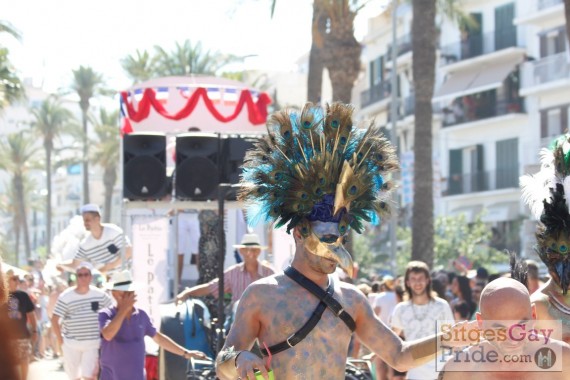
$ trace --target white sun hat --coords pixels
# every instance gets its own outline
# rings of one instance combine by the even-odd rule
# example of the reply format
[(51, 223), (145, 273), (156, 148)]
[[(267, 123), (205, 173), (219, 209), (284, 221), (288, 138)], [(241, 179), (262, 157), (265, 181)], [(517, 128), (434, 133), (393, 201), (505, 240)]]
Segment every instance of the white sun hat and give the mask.
[(256, 234), (250, 233), (252, 234), (244, 234), (242, 238), (241, 243), (236, 245), (233, 245), (234, 248), (254, 248), (267, 249), (267, 246), (261, 246), (259, 236)]
[(107, 284), (106, 288), (110, 290), (123, 291), (133, 291), (139, 288), (139, 285), (132, 280), (132, 276), (129, 270), (122, 270), (124, 271), (117, 272), (112, 276), (111, 281)]

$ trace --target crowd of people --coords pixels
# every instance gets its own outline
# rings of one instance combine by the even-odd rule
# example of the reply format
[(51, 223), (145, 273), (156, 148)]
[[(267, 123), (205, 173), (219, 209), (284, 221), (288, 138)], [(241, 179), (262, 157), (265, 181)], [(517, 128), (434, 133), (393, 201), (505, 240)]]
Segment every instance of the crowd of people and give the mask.
[[(296, 247), (289, 266), (278, 272), (258, 259), (263, 247), (257, 234), (245, 234), (238, 248), (242, 262), (224, 270), (224, 289), (219, 288), (221, 278), (183, 290), (175, 298), (180, 303), (189, 298), (230, 292), (234, 311), (227, 325), (228, 334), (215, 362), (217, 376), (222, 380), (293, 378), (344, 379), (348, 358), (362, 358), (373, 362), (372, 371), (376, 379), (494, 378), (537, 378), (546, 374), (536, 369), (515, 374), (511, 363), (491, 361), (479, 367), (470, 360), (478, 352), (491, 349), (498, 353), (529, 355), (536, 351), (535, 365), (542, 370), (552, 368), (554, 351), (561, 357), (558, 373), (548, 373), (548, 378), (563, 378), (570, 366), (570, 299), (570, 264), (566, 239), (570, 217), (562, 184), (552, 180), (555, 170), (570, 174), (568, 147), (570, 136), (565, 136), (543, 167), (545, 179), (539, 176), (534, 187), (546, 185), (548, 191), (524, 197), (541, 222), (537, 234), (537, 251), (550, 275), (542, 285), (537, 263), (513, 264), (512, 278), (480, 268), (471, 276), (455, 260), (448, 271), (432, 271), (424, 261), (410, 261), (402, 275), (354, 280), (354, 263), (344, 244), (349, 228), (361, 233), (365, 222), (373, 221), (373, 215), (388, 216), (391, 185), (387, 175), (398, 167), (394, 149), (376, 126), (360, 131), (352, 124), (352, 106), (336, 103), (324, 109), (309, 103), (300, 111), (279, 111), (268, 122), (268, 132), (246, 156), (239, 198), (248, 210), (248, 217), (267, 221), (286, 228)], [(81, 242), (74, 258), (58, 266), (74, 275), (67, 288), (49, 287), (9, 272), (0, 285), (0, 335), (7, 337), (12, 349), (4, 358), (12, 366), (0, 366), (8, 379), (25, 380), (29, 361), (46, 354), (63, 355), (63, 366), (70, 379), (144, 380), (144, 336), (152, 338), (162, 348), (181, 357), (205, 359), (204, 352), (186, 349), (155, 329), (147, 313), (136, 306), (136, 287), (129, 270), (115, 270), (132, 256), (129, 240), (118, 226), (101, 224), (99, 207), (86, 204), (81, 211), (88, 236)], [(532, 331), (533, 340), (527, 345), (511, 336), (496, 342), (485, 333), (496, 333), (525, 325), (541, 327)], [(95, 267), (103, 271), (114, 270), (105, 289), (94, 286)], [(559, 321), (560, 340), (542, 333), (556, 331), (552, 323)]]

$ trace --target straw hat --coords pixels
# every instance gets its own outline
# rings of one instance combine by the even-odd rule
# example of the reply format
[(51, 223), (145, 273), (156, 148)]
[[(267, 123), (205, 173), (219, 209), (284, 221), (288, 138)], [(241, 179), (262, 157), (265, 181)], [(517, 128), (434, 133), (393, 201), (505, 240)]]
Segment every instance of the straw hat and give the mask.
[(108, 283), (106, 287), (110, 290), (123, 291), (133, 291), (139, 288), (138, 284), (134, 283), (132, 280), (132, 276), (129, 270), (122, 270), (124, 271), (116, 272), (112, 277), (110, 283)]
[(256, 234), (244, 234), (242, 238), (241, 243), (237, 245), (233, 245), (234, 248), (252, 248), (267, 249), (267, 246), (261, 246), (259, 236)]

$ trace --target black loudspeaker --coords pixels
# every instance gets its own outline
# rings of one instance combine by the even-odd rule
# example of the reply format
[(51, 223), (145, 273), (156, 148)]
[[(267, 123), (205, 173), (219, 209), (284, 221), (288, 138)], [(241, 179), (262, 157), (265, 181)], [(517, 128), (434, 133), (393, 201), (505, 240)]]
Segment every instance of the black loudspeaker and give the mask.
[(176, 198), (200, 201), (217, 199), (217, 190), (220, 179), (221, 170), (220, 165), (220, 148), (221, 140), (219, 136), (215, 134), (190, 132), (176, 136), (176, 155), (175, 184)]
[(247, 151), (253, 148), (257, 138), (253, 136), (243, 136), (241, 137), (228, 137), (224, 142), (224, 148), (223, 162), (225, 162), (223, 179), (225, 183), (238, 184), (242, 173), (242, 167), (246, 151)]
[(164, 134), (156, 133), (133, 133), (125, 135), (123, 139), (123, 196), (128, 199), (135, 200), (153, 200), (163, 198), (168, 192), (168, 181), (166, 171), (166, 138)]

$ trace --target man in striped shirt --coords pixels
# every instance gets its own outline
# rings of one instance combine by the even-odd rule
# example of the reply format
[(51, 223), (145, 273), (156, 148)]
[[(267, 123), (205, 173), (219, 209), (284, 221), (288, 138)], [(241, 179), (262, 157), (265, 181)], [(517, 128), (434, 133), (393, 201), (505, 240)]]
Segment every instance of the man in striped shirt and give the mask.
[(82, 379), (89, 380), (97, 378), (100, 341), (100, 334), (98, 318), (98, 311), (112, 305), (112, 300), (105, 292), (91, 285), (93, 266), (87, 262), (81, 262), (76, 269), (77, 285), (67, 289), (58, 297), (52, 317), (52, 328), (62, 348), (64, 365), (65, 370), (70, 380)]
[[(242, 239), (241, 244), (233, 246), (239, 250), (243, 259), (243, 263), (235, 264), (224, 271), (224, 291), (232, 294), (232, 305), (239, 301), (246, 288), (253, 282), (257, 280), (275, 274), (272, 268), (258, 260), (261, 250), (268, 248), (260, 245), (259, 237), (255, 234), (245, 234)], [(218, 288), (219, 280), (217, 278), (207, 283), (188, 288), (177, 295), (177, 302), (182, 302), (191, 297), (212, 295), (218, 297)]]
[(97, 269), (103, 273), (115, 268), (121, 264), (121, 257), (120, 250), (125, 246), (126, 260), (130, 259), (132, 252), (130, 242), (127, 236), (123, 235), (123, 230), (119, 227), (113, 224), (107, 223), (101, 223), (101, 215), (99, 207), (95, 204), (87, 204), (81, 207), (81, 213), (83, 218), (85, 229), (90, 232), (88, 236), (81, 241), (75, 257), (72, 261), (62, 263), (57, 267), (63, 270), (69, 268), (76, 268), (79, 263), (83, 261), (88, 261), (94, 264)]

